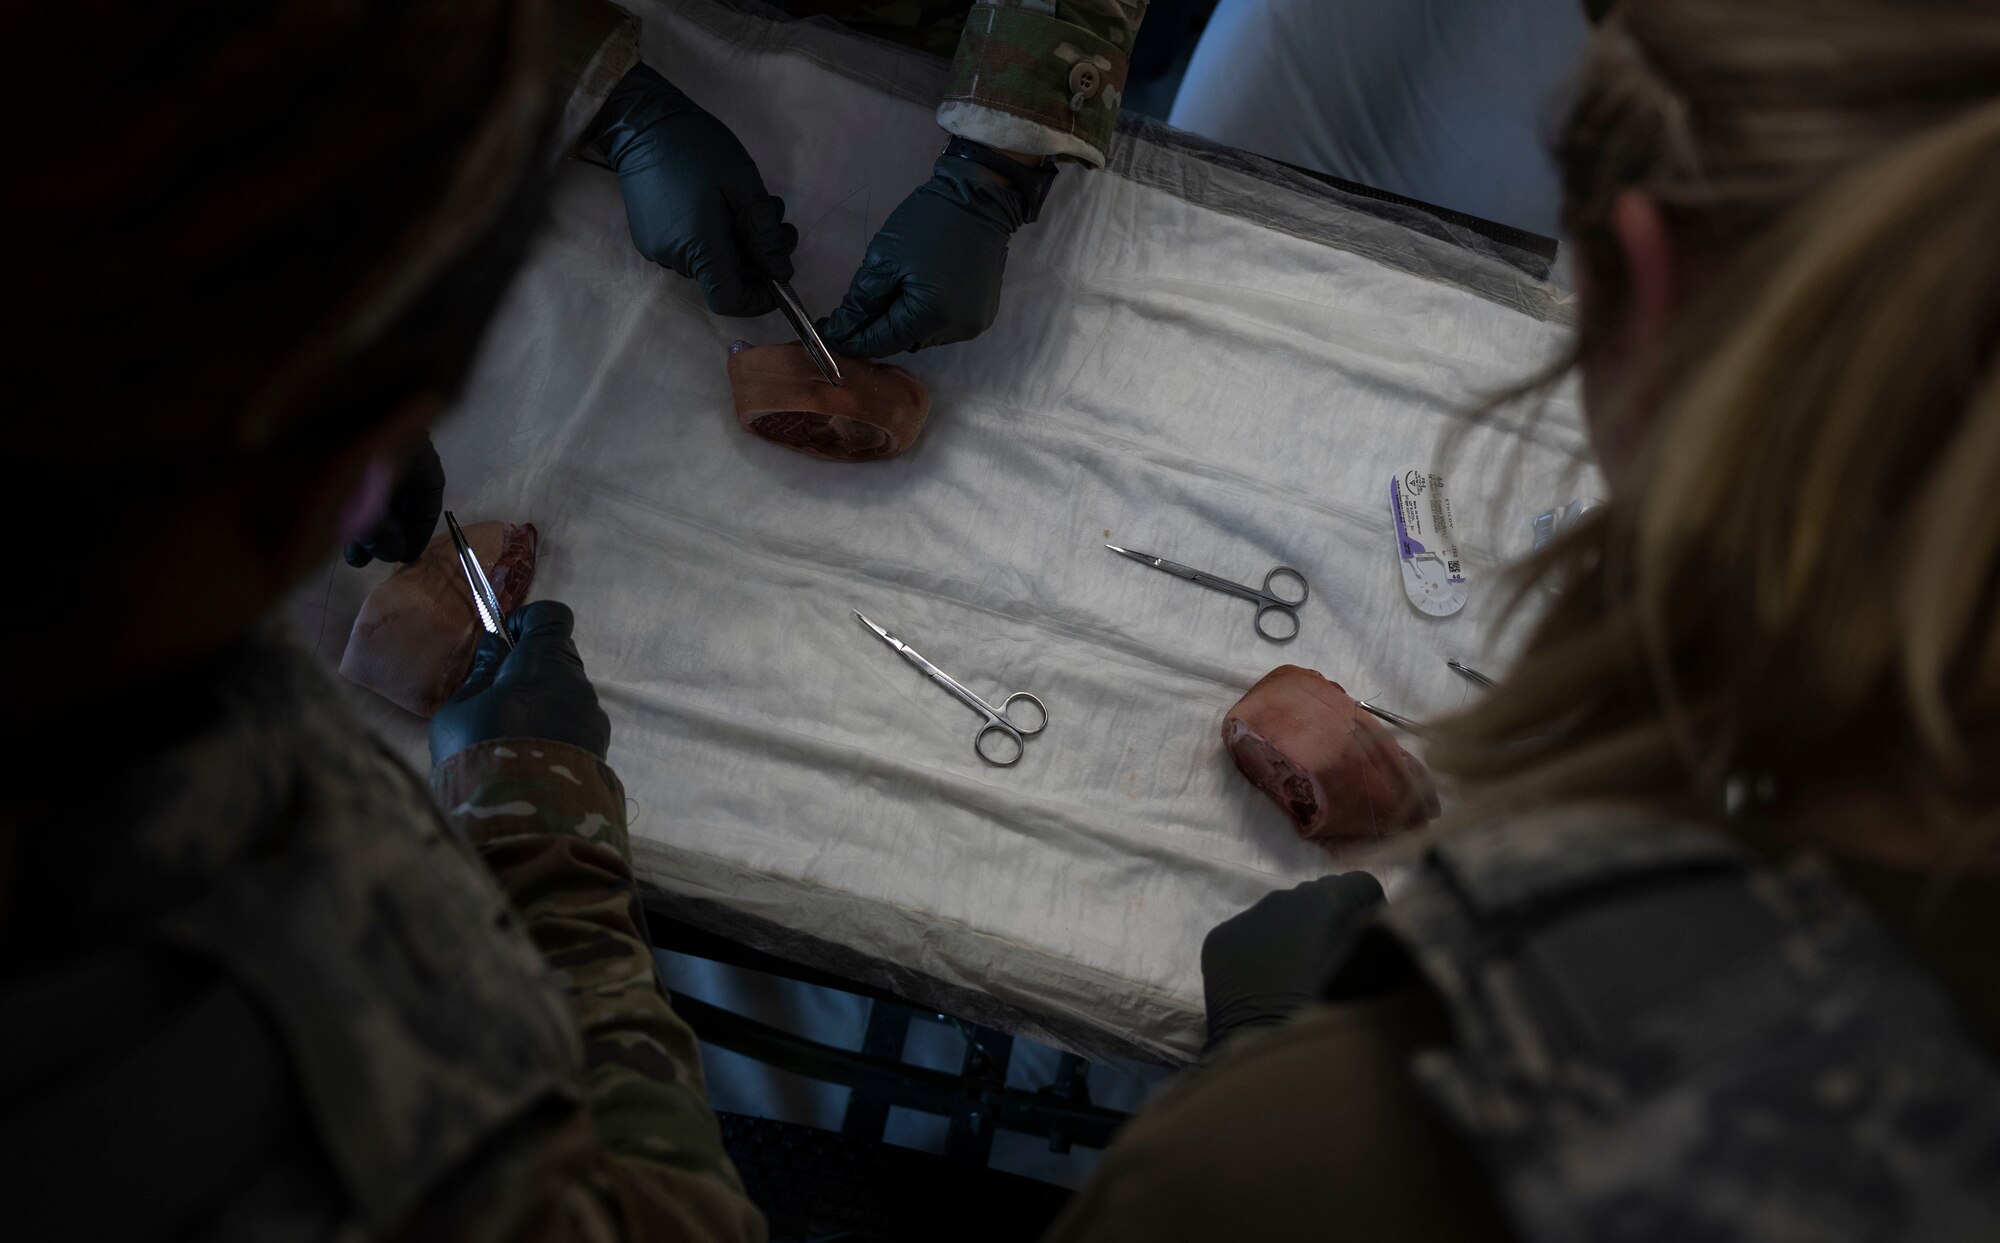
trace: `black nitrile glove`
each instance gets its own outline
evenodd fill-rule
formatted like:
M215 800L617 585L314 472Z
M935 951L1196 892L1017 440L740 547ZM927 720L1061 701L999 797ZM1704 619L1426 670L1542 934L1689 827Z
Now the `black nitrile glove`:
M634 245L647 258L700 283L710 309L721 316L756 316L776 309L769 279L790 280L798 230L783 221L784 203L768 192L751 157L729 129L643 63L629 72L613 90L585 137L601 143L618 175Z
M1287 890L1274 891L1212 930L1204 941L1201 958L1208 1033L1205 1054L1240 1029L1278 1024L1317 999L1338 950L1371 910L1385 899L1380 883L1368 873L1357 871L1321 877Z
M434 765L477 743L505 738L543 739L575 745L603 760L608 752L610 726L572 638L574 614L567 605L553 601L535 601L509 615L506 625L514 646L510 653L492 634L481 637L470 674L458 693L432 718L429 731L430 751Z
M991 325L997 315L1009 238L1031 214L1023 193L1000 174L964 159L945 156L936 161L931 179L916 189L891 213L872 241L843 302L816 326L833 351L852 356L874 358L972 339Z
M343 557L350 566L361 567L376 559L397 562L415 561L428 545L441 515L446 481L442 463L431 441L426 436L396 481L382 518L367 534L344 545Z

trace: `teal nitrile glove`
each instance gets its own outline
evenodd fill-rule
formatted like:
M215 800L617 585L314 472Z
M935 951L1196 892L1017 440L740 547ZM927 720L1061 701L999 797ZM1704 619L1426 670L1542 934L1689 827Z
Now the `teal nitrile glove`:
M481 634L470 675L455 695L434 715L429 728L429 746L434 766L472 745L507 738L544 739L573 745L603 760L608 752L610 725L573 639L574 614L566 604L545 600L526 604L505 619L511 650L491 634Z
M1381 884L1367 872L1353 871L1319 877L1289 889L1274 891L1211 930L1203 942L1201 956L1208 1035L1204 1056L1240 1030L1279 1024L1315 1001L1339 950L1385 899Z
M936 161L931 179L912 192L889 216L875 236L843 302L817 326L832 350L852 356L874 358L972 339L991 325L997 314L1009 238L1030 216L1025 196L1004 175L967 160L945 156Z
M649 259L700 283L710 310L721 315L745 317L765 314L777 306L769 279L790 280L798 230L783 221L784 203L766 189L754 161L729 129L643 63L629 72L612 92L584 138L600 144L618 174L634 246Z

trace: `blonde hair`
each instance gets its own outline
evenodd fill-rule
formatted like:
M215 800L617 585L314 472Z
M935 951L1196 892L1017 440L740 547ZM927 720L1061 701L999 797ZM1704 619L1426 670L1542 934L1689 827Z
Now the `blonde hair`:
M1606 221L1618 193L1637 189L1660 207L1678 246L1706 258L1714 278L1677 320L1669 345L1617 401L1645 407L1648 431L1614 498L1526 568L1527 581L1559 588L1514 670L1484 702L1439 726L1429 757L1484 811L1598 796L1639 797L1698 814L1717 814L1732 786L1772 791L1780 814L1789 793L1838 780L1910 800L1911 821L1962 833L2000 806L2000 8L1986 0L1631 0L1614 10L1592 45L1560 143L1569 227L1588 275L1616 301L1620 265ZM1587 325L1578 350L1597 348Z

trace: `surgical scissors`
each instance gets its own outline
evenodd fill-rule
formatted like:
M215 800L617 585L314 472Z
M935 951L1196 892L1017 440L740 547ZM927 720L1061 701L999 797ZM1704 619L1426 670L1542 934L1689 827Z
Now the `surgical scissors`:
M514 647L505 629L505 619L496 593L451 511L445 511L443 515L455 547L458 561L469 585L474 605L483 629L489 634L496 636L508 651Z
M1026 692L1015 692L1007 696L998 710L857 610L852 610L859 622L929 678L985 719L974 738L974 752L987 763L1002 767L1017 764L1025 750L1025 739L1040 734L1048 725L1048 711L1038 697ZM1039 715L1039 721L1030 728L1019 724L1009 716L1017 700L1032 704ZM993 755L988 752L988 737L997 735L1011 742L1011 754Z
M1268 641L1283 643L1296 638L1299 632L1298 608L1309 599L1309 585L1302 573L1288 566L1279 565L1267 573L1262 590L1229 580L1156 556L1106 544L1111 551L1161 571L1218 591L1248 600L1258 605L1254 621L1255 631ZM1293 598L1277 593L1276 583L1295 581L1299 589L1298 597ZM1289 628L1274 632L1266 627L1266 617L1272 613L1284 618Z

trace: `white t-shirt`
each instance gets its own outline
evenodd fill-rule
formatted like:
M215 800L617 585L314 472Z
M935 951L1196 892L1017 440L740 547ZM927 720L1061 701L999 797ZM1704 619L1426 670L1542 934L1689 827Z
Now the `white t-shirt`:
M1221 0L1193 56L1170 117L1171 124L1241 149L1548 236L1556 233L1561 192L1548 150L1571 70L1589 30L1580 0Z

